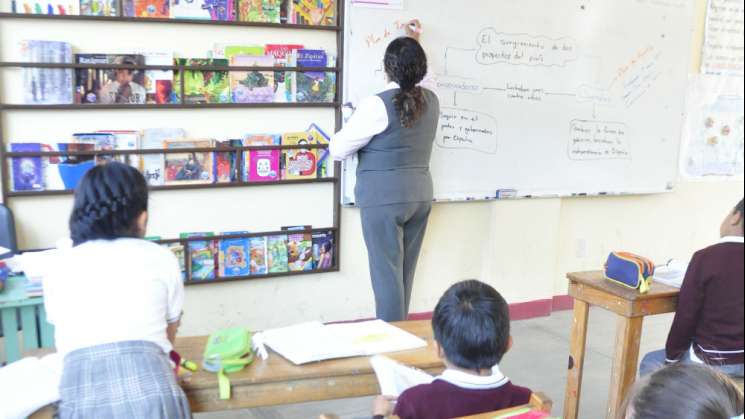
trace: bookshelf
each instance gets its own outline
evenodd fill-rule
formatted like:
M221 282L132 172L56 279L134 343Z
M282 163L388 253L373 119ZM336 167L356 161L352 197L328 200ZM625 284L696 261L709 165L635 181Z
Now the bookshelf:
M325 26L229 21L216 21L193 19L141 18L118 16L47 15L0 13L0 26L5 21L21 21L25 25L44 25L48 22L57 22L65 25L104 24L108 25L135 24L175 26L192 25L202 28L232 28L245 30L247 35L254 29L271 29L279 44L287 31L330 33L335 36L336 67L252 67L226 66L92 64L0 61L0 70L39 68L62 69L105 69L170 70L180 74L181 83L174 85L174 90L180 91L179 102L166 104L44 104L0 103L0 172L2 176L2 202L7 205L14 200L39 199L52 199L56 196L70 196L73 190L12 191L11 184L10 166L13 158L32 157L141 155L198 152L236 153L236 168L242 168L244 152L259 150L326 149L326 145L229 147L221 145L213 148L175 149L107 150L58 152L8 152L10 138L6 141L6 129L2 124L14 112L71 112L100 111L111 112L126 111L145 112L165 110L236 109L260 110L305 109L334 109L334 127L339 130L342 121L341 100L343 96L344 36L345 1L337 1L337 25ZM238 180L228 183L149 186L152 194L167 194L172 191L188 191L195 194L205 190L224 191L244 188L249 191L267 188L279 188L317 184L330 186L332 221L330 226L308 230L286 231L262 231L239 235L164 239L156 241L164 245L178 243L185 247L184 262L187 272L185 284L194 285L319 274L339 271L341 262L341 166L337 161L333 167L333 176L327 178L249 182L238 173ZM190 242L240 238L265 237L292 234L311 234L332 232L335 246L334 262L331 268L308 271L272 273L237 277L216 278L208 280L195 280L191 277ZM336 99L331 102L253 103L186 103L183 75L185 71L271 71L289 73L314 72L334 73L336 77ZM34 222L23 217L16 213L16 222ZM192 231L189 225L184 225L181 231ZM0 81L0 92L4 88Z

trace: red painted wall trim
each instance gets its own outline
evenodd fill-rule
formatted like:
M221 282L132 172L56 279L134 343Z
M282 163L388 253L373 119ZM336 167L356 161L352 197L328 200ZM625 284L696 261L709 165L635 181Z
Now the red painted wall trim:
M531 301L527 302L510 304L509 307L511 320L524 320L533 318L550 316L552 312L558 311L569 310L573 309L574 299L566 294L559 296L555 296L551 299L544 299ZM409 315L409 320L431 320L433 312L424 312L422 313L413 313Z

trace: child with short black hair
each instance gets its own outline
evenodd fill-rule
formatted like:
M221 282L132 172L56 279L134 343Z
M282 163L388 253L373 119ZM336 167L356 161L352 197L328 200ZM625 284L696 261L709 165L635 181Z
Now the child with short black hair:
M661 369L639 381L632 390L618 419L734 419L743 414L743 394L737 386L729 377L708 366L691 364L675 364Z
M441 298L435 310L432 322L437 349L447 368L444 373L429 384L414 387L401 394L393 410L389 399L382 396L376 399L375 418L383 417L392 413L402 419L444 419L466 416L498 410L529 403L532 393L529 389L513 385L508 378L503 375L498 366L504 355L512 346L508 305L504 299L493 287L475 280L470 280L453 285Z
M731 376L743 378L743 357L745 350L745 255L743 223L744 217L742 199L725 218L720 227L721 242L695 253L692 259L683 282L674 321L668 337L666 349L648 354L641 363L640 373L643 377L666 363L688 362L708 364Z

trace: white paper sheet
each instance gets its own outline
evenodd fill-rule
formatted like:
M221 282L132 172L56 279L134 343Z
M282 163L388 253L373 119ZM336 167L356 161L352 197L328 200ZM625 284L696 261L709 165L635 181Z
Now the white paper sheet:
M432 383L434 377L423 371L403 365L385 356L378 355L371 358L370 362L376 374L380 387L382 395L388 396L399 397L402 393L408 389L419 385Z

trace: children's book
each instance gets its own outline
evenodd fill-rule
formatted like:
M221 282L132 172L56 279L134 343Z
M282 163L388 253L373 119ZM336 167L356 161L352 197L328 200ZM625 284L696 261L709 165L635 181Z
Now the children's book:
M170 9L172 18L181 19L195 19L219 21L235 21L235 13L234 6L235 0L170 0L171 4Z
M300 232L288 234L288 266L290 271L308 271L313 270L312 235L309 233L300 231ZM296 230L309 230L310 226L292 227L282 228L289 231Z
M215 183L228 183L238 181L237 152L233 151L226 151L224 152L216 152L214 168L215 172ZM217 141L218 148L223 147L230 148L242 146L242 140L227 140L225 141Z
M119 0L80 0L80 15L99 16L118 16L118 8Z
M206 103L230 103L230 84L228 71L212 71L186 70L184 74L185 103L189 104ZM198 58L186 59L180 58L176 60L178 65L195 66L228 66L228 59L198 59ZM180 72L176 72L174 82L177 101L180 100Z
M122 0L123 12L123 16L127 17L150 18L170 18L170 0Z
M11 9L12 13L27 14L66 15L79 15L79 5L77 0L11 0Z
M222 54L221 58L229 60L236 56L261 56L265 55L265 48L261 45L247 45L225 44L215 44L213 52L215 54Z
M141 141L141 148L146 150L153 149L163 149L165 140L172 141L182 139L186 136L185 130L178 128L154 128L143 130ZM164 185L164 172L165 160L163 154L143 154L141 157L141 170L149 185L154 186Z
M41 157L14 157L12 160L12 191L40 191L44 189L43 169ZM42 145L39 143L10 143L10 152L38 152L42 151Z
M116 138L113 134L107 133L73 133L74 142L84 144L92 144L95 146L94 150L109 151L116 150ZM104 164L114 160L114 156L110 154L100 154L95 157L96 164Z
M288 272L289 268L288 262L287 235L280 235L278 236L270 236L267 240L267 247L268 269L269 273L281 273Z
M92 155L90 156L71 156L51 157L43 158L42 162L45 190L73 190L78 184L87 171L94 167L95 163ZM95 144L85 143L69 143L42 144L42 151L58 151L62 152L73 151L95 151Z
M251 257L249 242L249 238L237 238L235 239L226 239L220 240L219 247L219 276L223 278L245 276L251 275L251 267L250 263ZM243 231L236 232L225 232L221 235L235 235L246 234L249 232Z
M186 276L187 272L185 262L185 249L183 244L179 243L171 243L166 245L165 245L174 255L177 259L179 263L179 266L181 274L182 280L186 280Z
M290 23L297 24L314 25L331 26L336 24L336 0L291 0L290 8Z
M336 77L335 73L320 72L298 72L296 84L296 98L297 102L310 102L319 103L333 102L336 95ZM330 65L328 55L324 50L304 49L300 49L297 53L297 67L326 67Z
M144 104L146 100L146 91L144 86L145 74L144 70L132 69L76 69L76 103L105 104ZM98 54L75 54L76 62L82 64L107 64L130 65L145 65L145 58L141 55L132 54L126 55Z
M165 155L164 172L164 182L166 185L189 184L208 184L213 183L214 177L213 157L214 151L207 151L205 152L171 153ZM177 140L166 139L164 143L164 148L168 149L189 148L209 148L214 147L214 140L183 139Z
M334 163L332 158L330 158L330 154L328 149L317 149L316 152L318 156L317 165L317 178L324 178L333 177L333 171ZM322 144L326 145L330 144L330 138L319 126L314 123L312 123L306 131L310 135L309 140L311 144Z
M334 260L335 248L333 232L329 231L328 232L314 233L312 237L313 270L326 270L331 269L334 265Z
M316 149L292 149L283 151L283 163L282 178L286 180L313 179L316 177L318 154ZM287 133L282 136L282 145L304 145L311 144L310 135L306 132L299 132L297 133Z
M267 237L254 237L249 239L250 253L250 269L252 275L264 275L268 273L267 260Z
M296 86L296 72L291 72L275 71L274 80L275 78L275 97L274 101L278 103L288 103L294 101ZM266 54L274 57L276 67L294 67L297 63L297 50L304 48L303 45L291 44L267 44L265 48Z
M102 130L96 132L113 135L115 137L114 150L138 150L140 142L140 135L138 131L113 130L113 131ZM131 155L123 155L115 156L114 160L124 163L141 170L141 162L140 155L133 154Z
M191 261L190 271L191 269L191 281L197 281L210 280L215 279L216 263L217 252L214 240L207 240L203 241L189 241L188 245ZM215 233L209 232L204 233L182 233L179 237L183 239L197 237L213 237Z
M236 0L238 5L238 19L241 21L252 22L275 23L280 23L281 5L281 0Z
M144 75L144 85L146 92L146 103L153 104L167 104L176 102L173 81L174 76L172 70L145 70ZM138 51L137 54L144 56L146 65L173 65L174 59L172 52L144 51Z
M247 176L249 182L270 182L280 180L280 150L250 150L245 155L245 164ZM260 146L281 145L281 139L280 135L262 134L250 134L245 136L244 143L245 146Z
M24 88L24 103L29 104L73 104L73 89L74 73L72 69L27 68L23 70ZM21 41L21 54L26 62L61 63L73 63L73 57L71 43L64 42L33 40Z
M274 100L275 90L274 71L232 71L230 74L230 80L233 103L270 103ZM250 67L254 66L263 67L274 67L274 58L270 55L255 56L247 55L236 55L231 58L231 66L235 66Z

